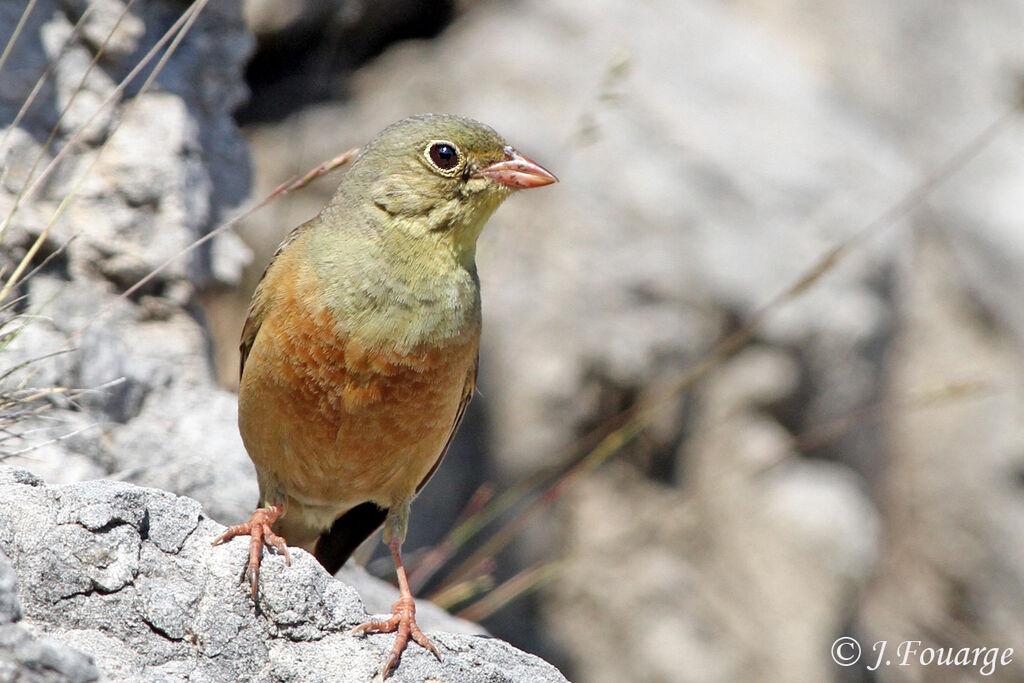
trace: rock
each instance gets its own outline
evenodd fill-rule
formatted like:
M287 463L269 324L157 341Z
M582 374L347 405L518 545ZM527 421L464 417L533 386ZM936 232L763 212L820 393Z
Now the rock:
M249 183L248 151L231 116L246 92L241 75L253 41L242 23L239 3L228 0L208 4L148 91L141 93L142 78L132 81L119 95L114 89L181 14L180 4L158 0L94 3L80 34L71 30L88 6L75 0L43 0L35 4L0 76L0 123L4 172L0 186L0 212L5 218L27 185L34 160L42 156L37 175L73 137L82 133L56 171L23 202L5 235L0 261L8 274L48 223L56 221L33 264L48 263L21 285L22 309L34 315L11 322L5 310L0 322L23 326L3 350L3 367L27 366L6 379L8 387L27 381L49 393L41 402L45 416L28 415L17 424L22 438L4 440L4 452L22 454L8 462L27 464L56 483L109 476L198 496L212 516L236 522L248 513L256 496L254 476L236 429L233 396L218 386L210 372L204 326L191 312L198 287L236 282L247 253L235 237L220 238L189 256L182 250L220 223L247 196ZM0 43L6 44L26 4L1 0ZM41 77L39 94L14 129L7 129L36 84ZM41 147L64 106L70 106L52 147ZM166 263L166 267L130 298L121 293ZM96 66L90 69L105 32L111 28L122 19ZM74 192L74 198L56 220L58 206Z
M1020 507L1021 475L1024 470L1024 433L1016 428L1024 411L1024 397L1018 389L1020 353L1011 333L1012 325L979 324L984 303L973 297L963 281L950 277L959 254L954 243L934 235L922 237L915 246L914 259L919 269L905 291L906 323L892 351L894 362L891 382L915 408L898 412L893 418L894 454L879 492L889 547L855 622L861 642L922 640L921 647L962 648L982 643L989 647L1014 647L1024 639L1024 558L1019 541L1024 531L1024 510ZM993 676L1008 680L1024 680L1024 662L1014 656L1011 664L997 667ZM932 673L931 668L912 661L906 673L922 679Z
M18 595L18 575L4 552L0 550L0 679L39 682L83 683L99 679L99 673L91 658L53 639L35 636L20 623L23 617L23 612ZM33 487L43 485L39 479L25 471L6 468L0 471L0 488L7 486ZM5 527L0 531L6 542L13 534L13 528Z
M272 0L244 0L244 14L246 23L256 36L259 47L247 74L254 90L252 100L240 113L240 118L248 122L273 120L286 115L296 107L335 96L347 88L352 69L379 52L390 43L404 39L435 36L450 21L456 10L455 0L318 0L293 0L283 3Z
M10 558L10 566L0 561L0 604L6 625L0 633L0 652L12 653L23 667L38 659L56 675L38 680L94 680L97 669L110 680L240 680L369 681L392 645L392 634L355 637L346 632L369 617L355 589L327 575L311 555L293 548L291 567L280 556L266 555L257 612L242 575L248 552L248 541L238 539L216 549L209 544L224 528L204 515L197 501L120 482L88 482L49 488L28 472L3 467L0 471L0 550ZM563 677L551 666L500 641L477 635L442 633L431 635L444 656L441 663L416 645L407 650L391 681L419 681L433 678L464 681L564 681ZM422 621L428 630L431 610L424 604ZM23 614L17 632L10 630L19 615L19 600ZM30 639L25 628L46 638Z
M648 680L829 680L833 664L823 656L839 631L850 596L866 581L877 562L879 518L860 479L843 465L801 458L793 449L788 433L755 406L789 391L797 373L795 365L777 350L750 349L726 364L701 389L696 409L700 427L685 444L685 486L681 492L666 486L653 486L634 469L618 462L583 486L566 506L569 568L545 609L551 617L551 633L571 652L588 653L574 661L580 680L611 681L631 679L639 661ZM615 626L639 610L653 628L625 633ZM807 647L791 648L789 642L807 642ZM680 662L686 662L686 674L679 675Z
M90 658L49 638L35 638L23 628L14 624L0 625L0 676L7 680L29 681L33 683L83 683L99 680L99 672Z

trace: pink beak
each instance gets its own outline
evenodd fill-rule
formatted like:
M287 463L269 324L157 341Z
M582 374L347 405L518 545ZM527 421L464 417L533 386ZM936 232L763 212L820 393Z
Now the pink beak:
M559 181L554 175L535 162L520 154L510 147L505 148L506 159L492 164L478 171L476 175L490 178L494 181L516 189L526 189L548 185Z

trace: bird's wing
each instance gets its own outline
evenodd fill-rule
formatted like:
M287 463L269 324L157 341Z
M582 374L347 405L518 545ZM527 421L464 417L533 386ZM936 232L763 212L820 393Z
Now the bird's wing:
M420 492L429 481L437 470L449 449L475 392L479 361L479 354L478 354L467 376L460 402L457 409L451 430L445 443L441 450L435 463L417 487L416 493Z
M335 574L359 546L364 541L378 529L387 517L389 510L368 502L354 507L335 520L331 528L319 537L315 550L315 557L330 574ZM479 358L478 356L466 378L461 399L457 409L448 438L440 452L434 465L416 489L417 493L424 487L440 465L452 442L454 436L462 421L475 390Z
M242 374L250 351L253 345L266 314L266 299L263 293L263 287L268 273L280 255L312 221L308 221L291 230L275 251L263 273L255 289L248 311L246 320L243 326L240 343L240 355L239 378Z

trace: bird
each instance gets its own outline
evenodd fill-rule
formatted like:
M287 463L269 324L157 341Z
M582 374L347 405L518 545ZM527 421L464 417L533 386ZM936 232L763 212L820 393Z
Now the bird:
M333 197L315 217L291 231L277 249L254 292L242 332L238 421L243 443L257 473L260 502L248 521L231 527L214 541L215 546L237 536L250 536L247 571L253 600L257 599L262 547L275 548L290 565L289 545L310 552L333 575L363 541L383 525L383 540L393 557L400 594L389 618L359 624L352 633L397 633L381 672L384 678L396 667L410 639L440 658L440 653L416 623L414 601L401 555L413 500L439 467L475 391L481 330L480 284L475 261L477 239L490 216L512 192L557 183L554 174L518 152L491 128L470 118L451 114L420 114L389 125L364 146L344 174Z

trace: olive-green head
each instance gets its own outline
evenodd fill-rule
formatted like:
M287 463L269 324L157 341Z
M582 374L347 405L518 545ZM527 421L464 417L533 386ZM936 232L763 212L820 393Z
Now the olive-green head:
M476 240L485 222L501 202L515 190L542 186L558 181L551 173L519 153L491 128L469 118L448 114L423 114L401 120L384 129L364 147L341 183L335 202L357 203L368 210L382 230L397 231L415 238L435 236L440 243L450 245L460 258L472 258Z

